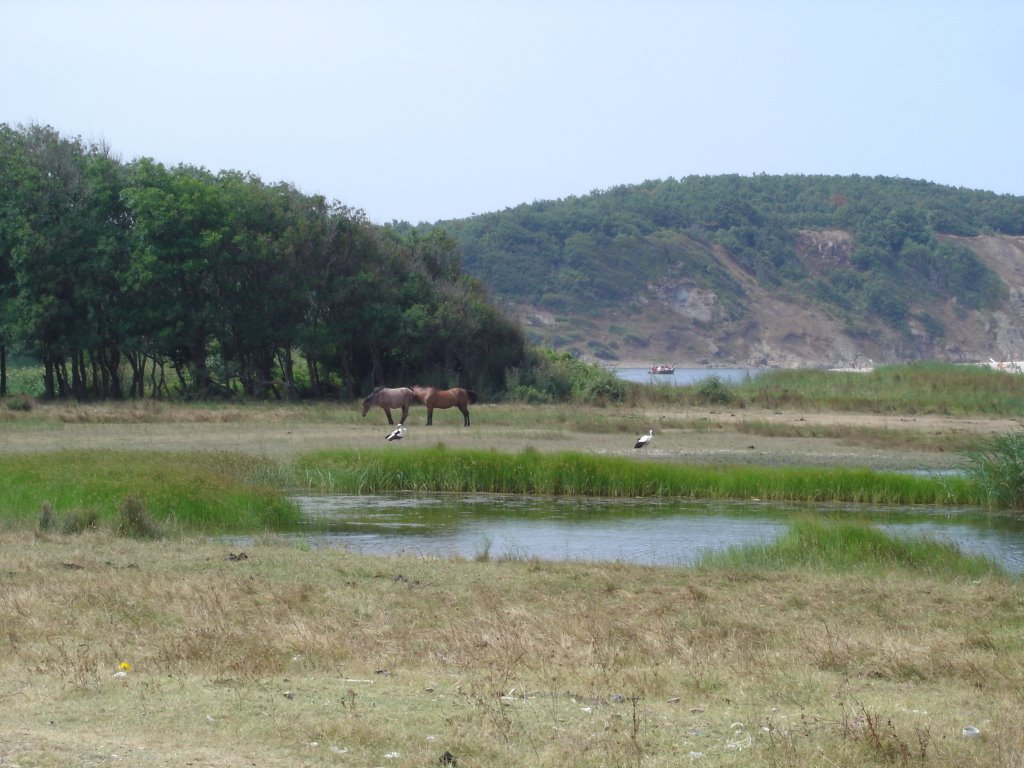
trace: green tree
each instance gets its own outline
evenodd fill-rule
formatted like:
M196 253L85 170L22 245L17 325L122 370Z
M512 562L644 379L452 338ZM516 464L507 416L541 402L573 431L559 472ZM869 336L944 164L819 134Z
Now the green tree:
M144 159L137 162L131 186L124 190L124 197L135 219L132 235L132 259L129 285L135 296L139 313L137 331L153 357L167 357L174 367L182 392L188 397L204 397L211 393L214 383L208 364L215 330L223 325L223 312L218 289L223 254L228 236L226 201L222 192L205 169L183 166L168 170L161 164Z
M21 145L21 136L5 124L0 124L0 397L8 395L8 376L7 365L10 340L15 336L13 304L17 288L12 259L14 243L18 238L23 221L21 200L19 192L23 185L24 161Z
M33 125L21 132L17 174L20 181L18 192L19 223L10 250L12 268L17 286L13 305L14 325L26 350L44 362L44 394L50 398L60 395L86 396L86 352L96 341L91 337L84 289L94 271L93 259L102 246L103 226L89 193L87 150L78 140L65 140L51 128ZM70 358L70 376L66 365Z

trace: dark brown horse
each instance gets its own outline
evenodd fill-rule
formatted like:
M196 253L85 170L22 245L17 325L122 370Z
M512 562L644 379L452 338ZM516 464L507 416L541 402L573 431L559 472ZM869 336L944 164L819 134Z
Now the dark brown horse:
M412 390L407 387L395 388L386 388L378 386L367 397L362 400L362 414L364 418L371 406L379 406L385 411L389 424L394 424L391 413L391 408L402 408L401 424L407 421L409 407L416 399Z
M427 407L427 426L432 425L432 415L434 408L446 409L456 406L463 414L465 427L470 427L470 418L467 405L477 402L477 393L471 389L455 388L445 390L417 385L412 388L417 400Z

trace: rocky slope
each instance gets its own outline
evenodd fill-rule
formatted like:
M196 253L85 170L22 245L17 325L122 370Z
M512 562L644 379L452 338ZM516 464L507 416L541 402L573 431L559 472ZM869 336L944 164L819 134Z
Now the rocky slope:
M527 305L511 306L534 340L608 364L645 366L657 361L684 366L859 366L923 360L964 361L1024 359L1024 238L1007 236L943 237L966 246L1000 276L1009 289L1009 298L996 310L967 310L953 300L910 308L928 314L942 325L943 333L933 334L919 322L911 321L907 332L878 330L868 322L871 332L849 328L849 324L798 296L768 289L737 265L723 249L713 248L713 256L742 289L744 308L740 318L725 310L716 294L683 278L650 284L628 304L601 307L600 318L561 316ZM823 273L847 264L853 249L853 236L841 230L804 230L798 239L797 252L809 272Z

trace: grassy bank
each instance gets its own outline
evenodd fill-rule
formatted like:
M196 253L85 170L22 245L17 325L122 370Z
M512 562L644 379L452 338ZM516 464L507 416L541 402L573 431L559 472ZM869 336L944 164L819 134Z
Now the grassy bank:
M879 367L867 372L837 372L807 369L769 371L734 384L724 383L716 387L703 383L683 388L659 387L653 393L644 388L636 395L641 401L646 397L668 400L681 397L685 402L745 405L767 408L806 408L877 413L924 414L978 414L1015 415L1024 412L1024 376L1010 374L985 367L927 362ZM673 389L685 390L674 394Z
M908 567L881 557L845 568L794 565L757 569L728 565L665 569L613 565L362 557L339 550L306 551L271 543L255 544L243 552L187 539L158 543L119 539L100 532L74 536L0 533L0 623L5 641L0 646L0 758L13 765L283 766L384 765L408 768L436 765L447 751L463 766L558 768L577 766L892 766L1012 768L1024 754L1020 681L1024 675L1024 592L1020 583L991 572L965 577L946 570ZM979 727L980 738L963 738L964 726Z
M223 453L199 454L149 452L71 451L43 454L0 456L0 520L16 525L35 524L48 507L54 528L76 528L111 525L127 498L139 501L144 512L169 532L278 529L295 524L298 512L284 497L282 484L291 478L274 463L247 455Z
M691 466L647 461L640 457L629 459L573 453L541 453L533 450L514 454L435 447L403 450L330 451L304 456L297 463L296 474L311 489L327 492L373 493L395 491L473 492L600 496L616 498L631 497L733 498L792 501L858 502L881 504L976 504L981 499L969 482L959 477L937 478L854 469L820 469L737 466L727 467Z

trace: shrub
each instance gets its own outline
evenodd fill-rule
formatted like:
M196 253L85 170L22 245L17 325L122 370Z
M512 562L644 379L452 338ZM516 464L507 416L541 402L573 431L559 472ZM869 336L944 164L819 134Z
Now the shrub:
M721 378L717 376L711 376L704 379L697 384L695 390L695 398L699 403L713 405L726 405L732 402L734 396L732 392Z
M597 404L620 403L625 399L626 391L626 384L613 374L609 376L592 376L583 381L578 389L574 391L574 399L584 402Z
M3 400L8 410L26 412L31 411L33 406L32 399L27 395L20 394L16 395L11 395Z
M528 352L527 363L523 368L510 371L506 377L506 386L511 398L516 399L534 398L526 402L573 401L595 403L624 402L628 385L612 372L596 365L589 364L568 353L560 353L550 349L534 348Z
M522 385L518 385L509 389L508 399L514 402L522 403L532 405L537 405L546 404L551 402L551 397L532 386Z

